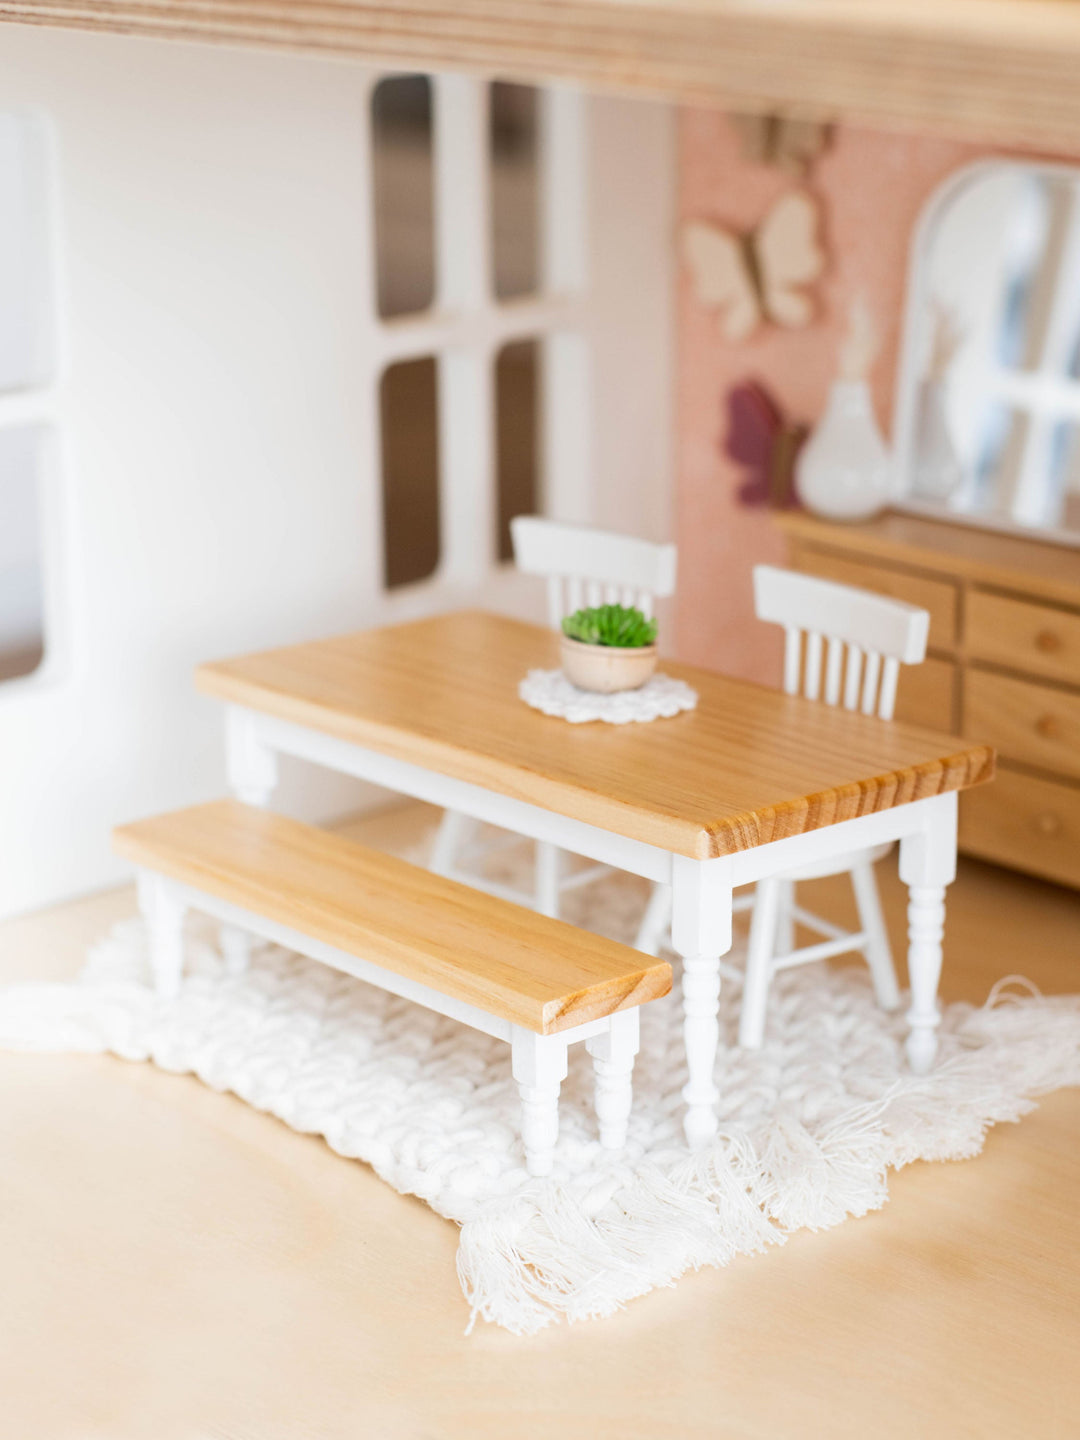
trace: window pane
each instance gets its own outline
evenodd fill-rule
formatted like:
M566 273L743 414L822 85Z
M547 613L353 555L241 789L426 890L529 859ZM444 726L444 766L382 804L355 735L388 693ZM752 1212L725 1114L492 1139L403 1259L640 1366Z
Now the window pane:
M431 575L438 565L440 550L437 377L435 359L425 358L391 365L383 374L380 390L385 584L390 588L419 581Z
M39 427L19 427L0 431L0 683L32 673L40 665L44 654L43 588L39 494L43 433Z
M17 390L47 381L51 367L47 264L48 250L45 223L44 147L39 128L33 120L13 114L0 114L0 392Z
M434 258L432 116L431 83L426 76L389 77L378 84L373 93L373 151L378 313L384 317L424 311L434 302Z
M539 290L539 235L540 213L538 95L536 88L496 81L491 87L491 135L494 289L497 299L534 294Z
M1049 473L1043 501L1043 512L1039 522L1048 527L1063 526L1076 530L1080 521L1080 425L1070 420L1062 420L1054 425L1050 438L1048 464Z
M987 402L983 410L977 434L977 446L972 482L972 507L989 515L1008 516L1011 510L1031 421L1027 414L998 401Z
M538 513L541 502L540 467L540 347L536 340L507 344L497 355L495 370L498 519L498 556L503 561L512 559L513 553L509 526L511 519L520 514Z

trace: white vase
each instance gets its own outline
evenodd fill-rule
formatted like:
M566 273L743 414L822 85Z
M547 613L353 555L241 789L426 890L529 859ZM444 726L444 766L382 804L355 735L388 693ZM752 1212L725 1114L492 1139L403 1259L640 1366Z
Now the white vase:
M868 384L860 380L839 380L833 383L824 415L798 457L795 474L796 492L805 507L827 519L854 521L870 518L886 506L890 497L892 468L890 454L875 421Z

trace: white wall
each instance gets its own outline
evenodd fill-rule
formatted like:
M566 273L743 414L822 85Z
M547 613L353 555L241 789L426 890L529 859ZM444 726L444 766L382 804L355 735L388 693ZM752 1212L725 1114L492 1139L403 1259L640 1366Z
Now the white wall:
M369 227L357 149L363 132L364 72L352 63L0 26L0 108L33 105L50 119L54 143L60 268L62 450L48 506L52 649L43 676L0 686L0 913L10 913L113 882L124 874L108 853L108 829L116 820L222 793L219 709L192 691L191 668L202 659L362 626L454 596L387 603L368 557L378 552L370 397L362 396L364 318L371 310ZM597 518L654 535L666 534L670 488L670 234L673 155L669 112L629 101L594 103L594 267L603 300L595 367ZM337 780L317 788L295 781L285 803L310 813L340 812L361 797ZM638 220L623 228L616 211L634 203ZM508 585L483 586L476 588L497 601Z

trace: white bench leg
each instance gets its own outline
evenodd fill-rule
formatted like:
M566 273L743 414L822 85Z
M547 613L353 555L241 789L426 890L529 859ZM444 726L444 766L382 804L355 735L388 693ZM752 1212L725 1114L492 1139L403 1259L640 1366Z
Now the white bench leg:
M143 871L137 875L138 902L147 928L150 961L156 991L161 998L173 999L179 990L183 965L182 927L186 907L169 882L162 877Z
M529 1175L544 1176L551 1173L554 1149L558 1136L558 1105L560 1088L568 1070L567 1042L559 1036L542 1036L515 1026L512 1035L512 1072L519 1089L522 1105L522 1138Z
M604 1149L619 1150L625 1145L629 1118L632 1106L632 1078L634 1061L640 1047L639 1009L614 1013L610 1018L610 1028L604 1033L586 1040L586 1048L592 1057L595 1077L595 1104L599 1124L600 1142Z

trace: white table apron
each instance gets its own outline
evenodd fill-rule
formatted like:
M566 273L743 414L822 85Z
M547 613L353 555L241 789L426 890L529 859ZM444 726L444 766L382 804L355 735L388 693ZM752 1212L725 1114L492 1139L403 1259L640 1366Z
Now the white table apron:
M277 754L294 756L645 877L672 886L672 943L683 962L684 1035L688 1070L685 1128L691 1146L705 1144L717 1130L714 1066L717 1051L721 959L732 945L732 890L806 864L892 841L900 842L900 875L909 890L908 963L911 998L907 1055L912 1068L921 1074L931 1067L936 1053L937 993L942 957L946 889L956 871L957 793L947 792L720 857L700 860L677 854L486 788L258 711L230 705L226 716L228 780L233 793L245 803L267 807L277 784Z

